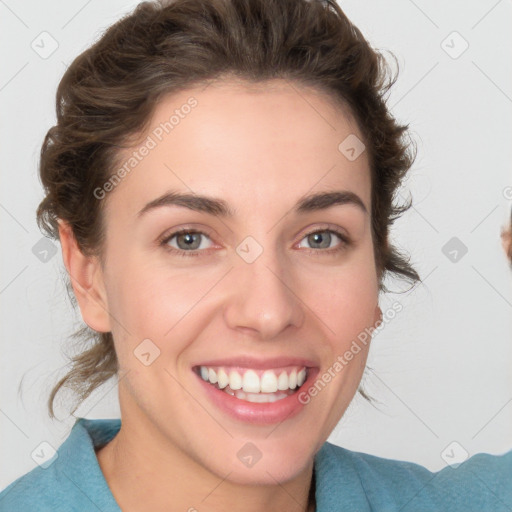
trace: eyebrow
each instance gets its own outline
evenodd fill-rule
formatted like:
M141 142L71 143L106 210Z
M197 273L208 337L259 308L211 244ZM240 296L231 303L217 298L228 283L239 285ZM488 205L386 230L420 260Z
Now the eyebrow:
M170 191L155 199L146 204L138 213L137 217L141 217L148 212L162 207L175 206L179 206L187 208L194 211L206 213L217 217L232 218L235 214L235 210L231 209L226 201L218 198L194 194L186 194L173 191ZM352 205L357 207L365 213L369 212L360 197L356 194L350 191L343 190L339 191L322 192L304 196L297 202L293 209L294 213L299 214L316 211L324 210L337 205Z

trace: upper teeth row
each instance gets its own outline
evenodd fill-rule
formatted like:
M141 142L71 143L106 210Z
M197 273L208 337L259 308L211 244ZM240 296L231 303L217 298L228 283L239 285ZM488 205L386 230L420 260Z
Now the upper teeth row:
M243 389L244 392L257 393L261 392L268 393L293 389L303 384L306 378L306 368L300 370L294 369L288 374L284 369L277 377L275 370L268 370L264 371L260 378L254 370L248 370L243 373L243 377L237 370L226 370L223 368L216 370L201 365L200 372L202 379L213 384L217 383L220 389L224 389L228 384L232 390Z

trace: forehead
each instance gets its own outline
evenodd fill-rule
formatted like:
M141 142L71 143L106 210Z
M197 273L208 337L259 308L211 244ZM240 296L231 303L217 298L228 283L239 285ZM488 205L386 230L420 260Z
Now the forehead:
M249 199L253 207L268 207L267 203L277 200L287 203L308 192L344 188L358 193L370 210L370 181L367 155L364 151L356 160L350 160L340 148L346 140L355 137L362 142L362 136L348 108L334 101L330 96L317 90L284 80L274 80L257 84L231 80L214 82L162 97L156 106L147 129L142 133L138 144L120 153L116 168L125 167L125 175L109 198L109 202L139 206L169 189L223 196L231 203L248 204Z

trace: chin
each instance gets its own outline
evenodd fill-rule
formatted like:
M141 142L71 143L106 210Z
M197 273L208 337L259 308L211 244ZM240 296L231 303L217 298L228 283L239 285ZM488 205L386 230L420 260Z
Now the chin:
M205 465L210 467L210 471L218 475L218 477L240 485L276 485L276 482L284 483L295 478L312 464L315 453L311 450L312 442L298 449L296 443L292 449L286 445L282 450L276 449L266 450L263 446L261 450L257 447L258 442L254 443L250 442L235 442L236 446L231 457L224 456L220 465L218 459L205 461Z

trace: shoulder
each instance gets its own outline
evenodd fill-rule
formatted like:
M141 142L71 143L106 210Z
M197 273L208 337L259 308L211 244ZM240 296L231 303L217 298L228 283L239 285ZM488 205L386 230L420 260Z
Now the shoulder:
M59 489L56 494L55 484L59 479L59 475L55 473L55 468L50 466L46 470L41 467L36 467L28 473L20 477L4 489L0 494L0 511L4 512L18 510L21 512L31 510L50 510L53 506L55 510L59 510L57 493L64 487L60 484Z
M331 489L342 488L351 480L351 494L359 492L367 504L367 510L399 510L403 512L417 510L491 510L495 511L508 510L512 503L512 451L503 455L477 454L469 458L457 467L448 466L436 472L432 472L420 465L412 462L383 458L360 452L351 451L329 443L324 443L316 458L316 466L322 479L330 482ZM322 485L321 480L317 485Z
M65 511L99 509L107 512L120 510L110 492L101 472L95 453L95 447L104 444L114 437L120 427L120 420L91 420L80 418L74 425L70 434L51 459L15 480L0 493L0 512Z

